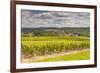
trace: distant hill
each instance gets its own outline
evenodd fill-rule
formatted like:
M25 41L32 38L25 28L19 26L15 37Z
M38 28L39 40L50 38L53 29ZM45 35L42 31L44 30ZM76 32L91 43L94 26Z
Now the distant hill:
M76 31L81 32L89 32L90 31L90 27L65 27L61 28L51 27L53 28L47 27L42 27L38 28L21 28L21 32L27 33L37 31L49 31L50 30L54 31L57 30L55 31L59 30L57 31L62 30L66 32L78 32Z
M89 38L90 34L90 28L88 27L82 27L78 28L80 27L74 28L76 27L71 27L57 28L56 27L50 28L45 27L42 27L38 28L22 28L21 32L23 33L23 36L29 36L31 32L31 36L69 36L67 35L74 36L88 36Z

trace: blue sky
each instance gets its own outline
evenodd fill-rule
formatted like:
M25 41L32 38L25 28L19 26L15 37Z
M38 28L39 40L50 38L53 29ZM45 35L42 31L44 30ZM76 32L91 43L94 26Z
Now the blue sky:
M90 25L90 13L84 12L74 12L60 11L47 11L33 10L21 10L21 19L22 17L21 22L22 28L31 28L46 27L89 27Z

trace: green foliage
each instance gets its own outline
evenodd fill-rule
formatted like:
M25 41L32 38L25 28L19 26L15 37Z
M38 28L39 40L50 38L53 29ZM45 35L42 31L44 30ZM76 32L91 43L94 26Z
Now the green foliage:
M32 36L65 36L71 34L73 34L70 36L75 36L73 35L78 34L78 36L80 36L89 37L90 35L89 36L90 32L90 27L64 27L60 28L54 27L42 27L38 28L22 28L22 32L21 30L22 34L22 36L26 37L29 36L29 33L32 33Z
M87 37L78 37L64 36L66 37L62 36L63 37L59 36L61 37L57 36L47 36L49 37L45 36L47 37L22 37L22 50L24 53L28 53L32 55L34 54L37 55L42 55L56 53L67 51L73 50L86 49L90 47L90 45L89 38Z

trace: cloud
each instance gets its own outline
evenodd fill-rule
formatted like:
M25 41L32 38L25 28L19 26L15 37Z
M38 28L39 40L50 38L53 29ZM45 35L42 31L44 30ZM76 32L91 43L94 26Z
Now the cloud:
M24 27L29 28L44 27L86 27L90 26L90 14L85 12L64 12L58 11L60 12L56 11L42 11L28 10L23 10L21 11L22 23L22 28L26 28Z

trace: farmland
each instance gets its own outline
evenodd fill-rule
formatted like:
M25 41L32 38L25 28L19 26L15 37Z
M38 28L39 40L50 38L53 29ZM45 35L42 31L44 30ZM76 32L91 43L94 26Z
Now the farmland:
M65 28L61 29L55 29L55 30L50 28L49 30L48 28L48 32L46 28L45 29L41 28L43 29L34 29L26 33L24 29L24 34L22 31L21 44L22 44L21 46L22 50L21 48L22 52L22 58L27 59L34 57L41 56L56 54L65 53L69 53L71 51L79 51L83 50L88 49L88 51L84 51L83 53L80 52L75 54L78 56L74 57L75 60L80 60L80 57L85 60L85 59L89 59L89 51L90 45L89 30L88 32L87 28L79 29L75 29L75 27L72 32L72 28L68 30L69 29L65 30ZM52 59L51 57L50 61L57 61L56 59L60 58L58 59L63 60L63 57L64 56L60 56ZM34 61L34 60L33 58L33 62L43 62L43 61L45 62L45 59L41 60ZM68 56L65 55L64 58L65 58L64 60L74 60L72 59L67 59ZM87 53L87 56L84 57L84 54ZM46 61L48 61L49 57L47 60L46 58ZM78 33L78 34L76 33L77 31ZM85 30L83 29L85 29L87 30ZM37 31L37 35L36 33Z

